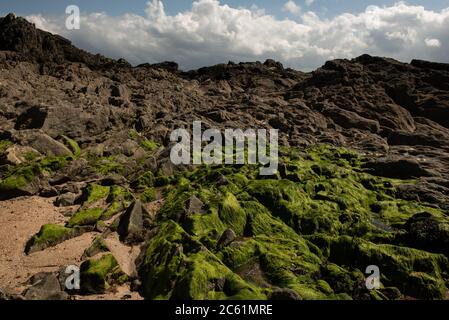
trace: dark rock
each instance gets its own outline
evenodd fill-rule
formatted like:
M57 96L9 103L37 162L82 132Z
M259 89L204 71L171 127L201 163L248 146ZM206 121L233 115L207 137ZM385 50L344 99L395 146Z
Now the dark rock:
M442 253L449 257L449 224L436 217L429 213L424 212L417 214L410 218L404 226L407 232L405 235L401 236L402 241L408 246L436 253Z
M285 288L274 288L269 298L269 300L279 300L283 301L298 300L302 300L302 298L296 292L291 289Z
M199 199L195 196L191 196L190 198L185 201L184 205L185 213L186 215L190 215L198 213L200 214L204 213L204 203Z
M26 290L23 295L26 300L67 300L68 296L62 289L57 275L53 273L40 273L35 275L30 278L29 283L32 286Z
M63 207L72 206L75 204L76 200L79 196L79 194L70 193L66 193L61 195L55 200L55 206L59 207Z
M435 175L422 167L418 161L412 159L390 158L382 158L363 164L363 168L368 172L375 175L392 178L404 179L408 179L422 177L427 177Z
M131 282L131 288L130 286L131 291L138 292L141 288L142 284L140 280L136 279Z
M40 153L49 156L67 156L72 155L72 152L63 144L55 140L46 134L41 132L29 131L22 131L16 133L15 137L22 145L26 145L30 146L36 150Z
M224 175L220 174L216 181L216 185L219 186L221 186L229 184L229 180Z
M232 243L236 238L237 237L235 233L232 229L228 228L223 233L217 243L217 248L220 249L225 247Z
M41 190L40 191L39 195L42 197L49 198L57 196L59 194L57 189L53 187L48 187Z
M131 204L121 218L118 229L119 235L120 233L121 240L127 243L138 243L144 241L144 227L143 225L144 217L148 215L143 207L140 200L136 200L133 204Z

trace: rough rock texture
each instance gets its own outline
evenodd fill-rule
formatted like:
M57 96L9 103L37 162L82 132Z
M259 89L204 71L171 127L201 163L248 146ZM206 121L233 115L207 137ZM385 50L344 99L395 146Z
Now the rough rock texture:
M117 61L76 49L68 40L39 30L22 18L10 15L0 19L0 200L32 195L55 196L57 206L70 206L65 225L46 224L27 244L26 253L44 250L88 231L106 235L119 231L124 243L142 243L140 258L131 262L139 272L138 279L130 279L123 275L114 256L101 244L93 243L82 266L85 294L108 291L117 283L129 282L148 299L445 299L448 285L449 163L449 65L415 60L408 64L389 59L364 55L352 60L333 60L310 74L286 68L278 62L230 63L184 72L173 62L132 66L122 59ZM280 159L279 173L269 177L259 177L257 166L243 165L219 166L174 166L170 160L170 133L177 128L191 129L193 120L201 120L204 128L279 129ZM381 270L381 289L368 291L365 286L365 270L368 265L378 265ZM36 288L25 298L49 297Z

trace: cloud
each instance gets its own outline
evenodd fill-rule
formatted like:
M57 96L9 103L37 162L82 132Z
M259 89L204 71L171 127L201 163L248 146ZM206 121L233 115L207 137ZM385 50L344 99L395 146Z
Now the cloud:
M426 40L425 38L425 42L428 47L434 47L438 48L441 47L441 43L439 39L431 39L427 38Z
M300 15L301 11L301 7L297 5L294 1L291 0L287 2L284 5L282 10L285 12L288 12L294 15Z
M276 18L255 7L251 8L235 8L222 4L216 0L196 0L189 10L173 15L166 14L162 1L154 0L149 2L145 13L110 16L104 13L93 13L81 16L81 29L70 31L65 28L65 17L54 17L38 15L27 17L40 28L59 34L73 41L75 45L95 53L98 52L114 58L124 57L134 64L146 62L152 63L167 60L178 61L183 69L188 69L230 61L252 61L273 58L282 62L288 66L303 70L311 70L321 65L327 60L337 58L350 58L366 53L374 55L387 56L406 61L416 58L436 61L449 62L449 42L440 39L449 39L449 8L438 12L427 10L423 7L399 3L386 7L370 6L363 12L357 14L345 13L330 19L322 19L312 12L306 12L300 15L297 21Z
M316 0L305 0L305 4L308 6L312 5L315 1Z

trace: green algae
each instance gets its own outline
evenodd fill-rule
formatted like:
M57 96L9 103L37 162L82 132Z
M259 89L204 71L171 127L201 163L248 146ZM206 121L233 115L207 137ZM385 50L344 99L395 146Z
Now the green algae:
M131 203L133 199L133 195L126 189L120 186L102 186L95 183L90 183L83 191L81 209L73 215L67 223L67 227L94 225L101 220L107 220L111 218L115 215L125 210Z
M70 149L75 157L79 157L81 153L81 149L77 142L74 140L68 137L63 135L62 137L64 141L64 142Z
M151 187L146 189L142 192L140 196L141 201L145 203L149 203L155 201L156 199L156 192L155 188Z
M13 145L13 143L11 141L7 140L0 140L0 153L2 153L6 151L9 147Z
M47 224L42 226L39 232L28 241L25 250L26 253L29 253L42 250L48 247L54 246L64 241L80 235L85 231L81 228L68 228L63 226L52 224Z
M109 253L97 259L90 259L82 263L80 267L81 279L81 290L85 293L103 293L112 285L116 283L118 284L126 282L127 278L121 270L115 257Z
M162 185L173 184L164 191L165 203L158 216L158 224L171 229L169 233L179 238L169 240L164 234L169 231L159 231L156 242L150 242L143 274L146 297L164 299L172 297L211 299L225 299L231 296L230 292L213 290L205 293L204 288L223 288L224 279L215 279L214 267L224 273L230 272L246 285L259 294L267 295L272 287L289 288L305 299L349 299L369 296L373 299L390 299L383 289L369 292L365 286L365 268L370 265L378 265L381 271L382 284L394 289L394 297L405 295L426 299L441 299L447 284L447 257L404 246L398 240L408 219L419 212L429 212L436 217L447 221L447 216L435 206L396 198L395 186L416 182L377 177L364 173L361 169L362 158L353 151L322 145L302 150L282 150L279 174L271 177L259 177L257 166L203 166L186 173L175 181L168 179ZM192 196L197 196L205 205L205 212L186 214L183 203ZM196 278L196 263L189 263L192 256L201 261L205 269L201 274L208 280L197 280L209 286L192 287L192 279ZM229 245L218 248L217 241L228 227L239 237ZM225 177L226 183L216 184L220 177ZM156 279L165 279L157 284Z
M87 209L78 211L75 215L73 215L67 223L67 227L72 228L70 227L79 226L94 225L99 219L100 221L103 211L101 208L90 208L92 209Z
M201 243L190 236L177 224L171 220L160 226L157 234L150 243L146 251L145 260L141 272L144 282L144 294L151 299L213 299L218 298L239 299L261 299L266 297L261 290L247 283L229 269L210 251L205 248Z

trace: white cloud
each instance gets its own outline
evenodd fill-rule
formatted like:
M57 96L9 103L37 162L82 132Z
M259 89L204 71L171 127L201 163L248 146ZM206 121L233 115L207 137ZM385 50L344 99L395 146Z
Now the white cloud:
M294 1L291 0L287 2L284 5L282 10L285 12L288 12L294 15L300 15L301 11L301 7L297 5Z
M434 47L438 48L441 47L441 43L439 39L433 39L427 38L426 37L425 42L428 47Z
M449 62L449 42L437 39L449 39L449 8L438 12L427 10L423 7L400 3L387 7L371 6L359 14L344 13L331 19L322 19L312 12L305 12L295 21L287 19L279 19L255 8L235 8L220 4L218 0L196 0L189 10L173 15L167 14L161 1L154 0L148 3L147 11L143 15L129 14L118 16L110 16L104 13L93 13L81 17L81 30L70 31L65 28L65 17L31 16L27 18L42 28L69 38L79 47L115 58L124 57L134 64L146 62L152 63L167 60L178 61L183 69L189 69L229 61L252 61L273 58L297 69L310 70L322 65L326 60L337 58L350 58L366 53L374 55L389 56L406 62L414 58Z
M308 6L312 5L315 1L316 0L305 0L305 4Z

